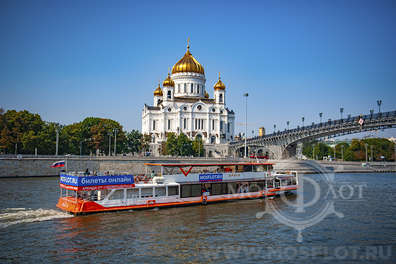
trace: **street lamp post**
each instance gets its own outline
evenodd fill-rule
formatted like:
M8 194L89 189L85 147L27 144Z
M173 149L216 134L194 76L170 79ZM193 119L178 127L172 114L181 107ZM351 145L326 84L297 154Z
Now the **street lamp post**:
M320 123L322 123L322 119L323 113L321 111L319 114L320 119Z
M113 129L113 131L115 136L114 141L114 156L116 156L116 138L118 130L117 128L115 129Z
M373 145L370 146L371 151L370 156L371 156L370 161L373 162Z
M287 121L287 130L289 130L289 127L290 121Z
M341 157L343 162L344 160L344 155L343 151L344 149L344 145L341 145Z
M315 159L315 144L313 144L312 147L312 154L313 152L312 157L314 161Z
M372 120L374 111L373 109L370 109L370 117Z
M244 153L244 157L247 158L247 99L249 95L250 94L246 93L243 96L246 98L245 103L245 140Z
M274 124L274 133L276 133L276 124Z
M381 113L381 108L382 100L377 100L377 104L379 108L379 113Z
M368 161L368 145L369 144L365 143L366 157L366 164Z
M304 128L304 125L305 117L302 117L302 125Z
M345 108L341 107L340 110L341 121L343 119L343 115L344 109Z
M108 134L109 138L109 149L108 156L111 156L111 136L112 134L109 130Z
M58 156L58 152L59 138L59 128L56 128L56 151L55 155Z

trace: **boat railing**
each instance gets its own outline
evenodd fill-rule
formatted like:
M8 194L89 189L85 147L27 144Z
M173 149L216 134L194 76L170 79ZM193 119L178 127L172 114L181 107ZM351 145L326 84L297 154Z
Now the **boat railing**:
M64 173L66 174L66 175L82 177L91 176L118 176L127 175L131 175L131 173L125 172L116 172L112 171L100 172L91 171L88 173L84 171L69 171Z

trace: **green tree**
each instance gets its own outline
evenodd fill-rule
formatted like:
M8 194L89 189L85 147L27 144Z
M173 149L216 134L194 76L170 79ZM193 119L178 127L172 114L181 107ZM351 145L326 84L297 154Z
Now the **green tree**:
M200 157L204 156L205 151L204 149L203 140L202 142L202 137L198 136L197 136L192 143L193 154L194 156L198 156Z
M180 133L178 137L177 138L177 146L178 154L181 156L192 156L193 154L192 142L184 133Z
M147 134L144 134L141 139L141 147L142 151L147 152L150 150L149 145L152 139L151 140L151 135Z
M343 155L345 161L346 159L346 152L349 147L349 144L345 142L340 142L342 143L338 143L335 147L336 153L336 159L337 159L341 160ZM342 152L343 150L343 154L342 156Z
M178 153L177 142L177 138L175 134L173 133L168 133L167 135L167 139L165 145L164 153L167 155L176 156L180 153Z
M142 134L137 130L132 130L131 132L127 133L126 134L126 151L133 154L138 153L141 151L142 145L141 146Z

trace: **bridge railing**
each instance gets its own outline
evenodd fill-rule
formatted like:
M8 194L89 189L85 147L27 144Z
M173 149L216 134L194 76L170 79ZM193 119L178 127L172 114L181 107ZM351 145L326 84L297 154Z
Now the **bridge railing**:
M262 136L258 136L246 139L250 142L259 139L264 139L287 134L299 133L299 132L308 130L311 131L317 129L330 129L340 125L345 126L356 126L361 118L363 119L364 123L370 123L374 122L381 121L391 120L396 118L396 111L390 111L388 112L382 112L373 114L363 115L334 120L329 119L328 121L310 125L308 126L299 127L291 129L287 129ZM236 144L241 144L244 140L242 139L239 141L230 142L231 145Z

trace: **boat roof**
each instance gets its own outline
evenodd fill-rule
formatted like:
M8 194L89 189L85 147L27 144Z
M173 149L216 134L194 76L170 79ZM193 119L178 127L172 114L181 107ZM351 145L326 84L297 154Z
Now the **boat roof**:
M248 162L244 162L242 163L146 163L143 165L150 166L154 166L173 167L177 167L194 166L199 167L218 166L223 166L242 165L256 165L254 166L261 165L274 165L274 163L260 163Z

